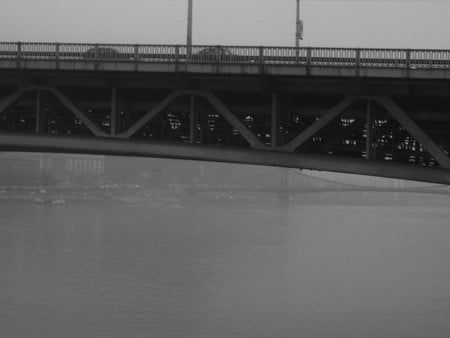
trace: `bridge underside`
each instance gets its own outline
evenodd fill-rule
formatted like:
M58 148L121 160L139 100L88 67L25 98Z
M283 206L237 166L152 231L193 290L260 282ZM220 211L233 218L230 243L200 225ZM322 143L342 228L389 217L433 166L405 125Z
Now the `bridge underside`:
M450 184L450 84L446 81L375 79L351 79L274 76L152 73L143 75L138 73L72 72L27 71L0 71L0 149L5 150L72 152L118 155L163 157L254 164L345 172Z

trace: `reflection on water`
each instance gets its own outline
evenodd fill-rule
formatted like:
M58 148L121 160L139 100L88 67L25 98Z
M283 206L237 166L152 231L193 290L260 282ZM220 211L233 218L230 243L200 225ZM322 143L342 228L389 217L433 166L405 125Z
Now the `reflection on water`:
M438 207L430 203L416 203L417 196L410 194L401 195L384 204L362 203L353 206L345 200L361 200L362 192L344 192L322 198L304 197L285 202L264 195L215 201L197 198L159 204L104 202L70 203L60 206L0 201L0 337L337 337L442 337L450 331L450 244L450 197L423 195L422 199L439 200Z

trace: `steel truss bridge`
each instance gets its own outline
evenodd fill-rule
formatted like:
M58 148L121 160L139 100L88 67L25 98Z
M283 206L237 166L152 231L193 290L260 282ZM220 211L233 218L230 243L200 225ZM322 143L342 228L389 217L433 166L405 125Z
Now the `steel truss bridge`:
M0 43L0 150L84 153L129 156L143 156L241 163L343 172L450 184L450 50L438 50L303 48L220 46L136 45L38 43Z

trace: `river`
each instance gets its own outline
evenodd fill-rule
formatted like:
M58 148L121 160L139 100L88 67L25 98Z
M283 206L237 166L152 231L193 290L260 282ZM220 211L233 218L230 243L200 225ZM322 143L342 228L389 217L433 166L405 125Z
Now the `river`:
M0 200L0 337L226 337L444 337L450 330L450 197L445 195L400 193L322 192L295 196L287 201L274 196L256 193L229 195L218 198L188 197L145 202L95 201L74 201L56 205Z

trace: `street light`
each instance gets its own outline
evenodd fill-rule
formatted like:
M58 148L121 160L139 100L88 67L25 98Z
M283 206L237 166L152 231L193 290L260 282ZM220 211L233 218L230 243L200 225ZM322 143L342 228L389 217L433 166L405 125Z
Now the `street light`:
M187 29L187 43L188 49L190 49L192 45L192 28L193 10L193 0L188 0L188 10Z
M296 27L295 44L296 48L299 48L299 41L303 39L303 22L304 21L300 20L300 0L296 0L297 5L296 16Z

